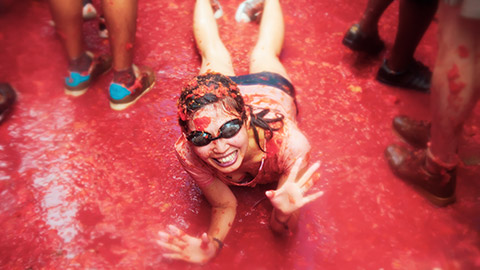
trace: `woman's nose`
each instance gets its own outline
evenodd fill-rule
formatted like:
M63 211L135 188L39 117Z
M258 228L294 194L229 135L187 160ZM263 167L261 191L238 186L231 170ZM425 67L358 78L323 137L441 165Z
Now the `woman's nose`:
M218 154L224 153L228 148L226 141L224 138L221 138L214 141L213 140L214 148L213 146L213 151Z

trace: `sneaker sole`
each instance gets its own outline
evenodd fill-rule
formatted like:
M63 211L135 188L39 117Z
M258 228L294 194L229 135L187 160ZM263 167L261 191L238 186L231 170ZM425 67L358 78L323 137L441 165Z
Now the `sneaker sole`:
M134 100L128 103L117 104L113 103L110 100L110 108L114 110L119 111L123 110L134 104L144 95L152 89L155 85L155 80L149 88L148 88Z
M377 72L377 74L375 78L377 81L383 84L388 86L400 88L414 91L427 94L430 93L430 89L421 88L417 87L414 87L400 83L392 82L392 81L385 78Z
M70 90L66 88L64 88L64 93L67 95L71 96L76 97L80 96L84 94L88 91L88 88L83 89L79 90Z
M430 93L430 89L421 88L408 86L408 85L397 84L390 81L377 76L376 79L379 82L387 86L400 88L403 89L414 91L427 94Z

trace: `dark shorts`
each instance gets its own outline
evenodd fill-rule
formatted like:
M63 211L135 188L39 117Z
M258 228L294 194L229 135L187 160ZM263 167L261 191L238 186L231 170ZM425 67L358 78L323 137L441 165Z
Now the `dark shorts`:
M268 72L259 72L261 73L256 73L244 75L236 76L230 76L230 80L231 79L238 85L262 85L271 86L279 89L288 94L295 99L295 90L293 85L284 77L276 73Z

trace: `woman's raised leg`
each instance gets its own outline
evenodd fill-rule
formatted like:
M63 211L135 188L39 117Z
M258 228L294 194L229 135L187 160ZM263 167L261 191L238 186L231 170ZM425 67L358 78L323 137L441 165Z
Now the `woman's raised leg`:
M193 29L197 47L202 58L202 62L200 70L200 74L206 73L208 71L218 72L228 76L233 76L235 75L230 55L220 38L216 21L210 0L197 0L195 6L193 24Z
M260 25L260 31L258 40L252 52L250 62L250 73L256 73L265 71L277 73L288 79L289 79L286 70L280 61L279 57L282 49L284 38L284 22L282 10L278 0L265 0L263 13Z

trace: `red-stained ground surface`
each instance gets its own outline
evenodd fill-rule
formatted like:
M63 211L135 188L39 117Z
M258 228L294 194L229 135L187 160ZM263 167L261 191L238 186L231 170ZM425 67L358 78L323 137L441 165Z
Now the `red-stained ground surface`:
M106 89L112 77L111 73L100 79L84 96L74 98L64 95L62 83L66 68L66 55L51 26L47 1L16 1L0 15L0 81L8 81L18 90L19 98L11 117L0 126L0 269L201 269L190 264L165 261L155 241L157 232L170 224L176 224L190 233L198 235L208 228L209 207L199 190L178 163L172 147L180 131L176 123L175 103L183 81L197 74L200 62L191 31L193 0L140 1L135 59L137 63L151 66L157 73L156 87L129 110L118 112L109 109ZM272 187L234 188L239 204L237 216L223 251L204 269L480 269L480 111L478 105L473 119L467 123L461 153L465 163L458 171L457 204L437 209L390 173L382 152L390 142L401 142L391 131L391 117L401 113L424 119L429 119L429 95L383 86L373 79L382 58L369 59L351 52L340 44L343 34L361 15L367 1L338 1L282 0L286 22L286 36L282 59L297 89L301 128L305 131L313 146L313 159L322 160L321 175L314 189L325 191L325 195L303 209L298 230L285 240L272 234L267 223L271 207L264 197L264 190ZM258 33L256 24L237 24L234 19L235 10L240 1L223 0L225 15L218 21L222 37L232 54L237 74L246 74L248 65L248 55ZM436 23L432 23L417 51L416 58L433 67L437 48L435 40ZM387 54L393 43L397 23L398 1L387 10L380 23L380 32L387 45ZM97 37L97 21L84 24L87 47L94 51L108 51L108 42Z

